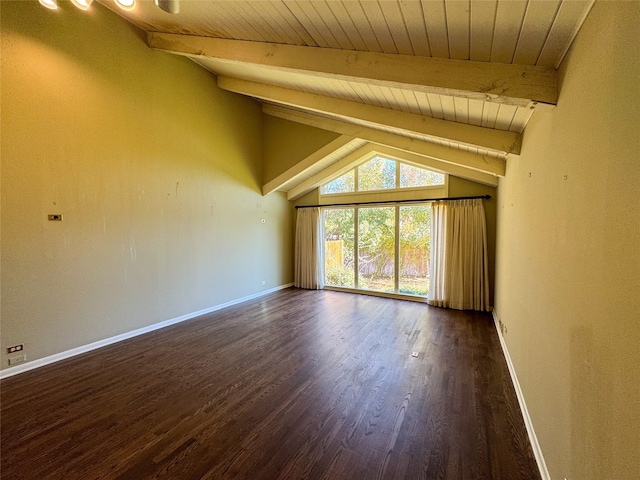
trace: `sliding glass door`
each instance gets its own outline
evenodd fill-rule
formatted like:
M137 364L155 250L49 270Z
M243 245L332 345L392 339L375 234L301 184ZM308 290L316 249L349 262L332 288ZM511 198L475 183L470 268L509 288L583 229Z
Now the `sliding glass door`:
M350 288L355 288L355 257L354 253L355 239L355 211L352 207L344 209L330 209L324 211L324 227L325 239L324 246L325 280L326 285Z
M325 210L324 221L325 241L324 245L325 277L325 285L391 293L426 296L428 292L428 280L430 245L430 206L425 204L367 207L332 208Z
M396 207L372 207L370 208L361 208L357 209L358 227L358 288L368 290L387 292L395 292L395 219Z
M398 293L427 296L429 284L429 273L431 217L430 205L417 205L415 206L399 206L399 270Z

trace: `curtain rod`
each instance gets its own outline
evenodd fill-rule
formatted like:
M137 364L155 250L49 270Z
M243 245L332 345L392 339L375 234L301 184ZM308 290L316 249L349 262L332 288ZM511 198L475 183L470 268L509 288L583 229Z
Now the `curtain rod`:
M382 201L376 201L355 203L314 205L299 206L295 206L296 209L303 208L328 207L343 206L379 205L380 204L415 203L437 201L451 201L455 200L478 199L490 199L492 195L483 195L481 196L473 196L451 197L445 198L423 199L402 200Z

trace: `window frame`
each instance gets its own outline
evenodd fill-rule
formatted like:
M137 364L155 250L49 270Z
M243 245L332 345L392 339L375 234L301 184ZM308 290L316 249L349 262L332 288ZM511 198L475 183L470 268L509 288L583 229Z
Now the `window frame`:
M408 299L421 302L427 302L427 296L400 292L400 238L401 232L400 228L401 214L402 207L423 206L430 208L431 200L416 200L416 201L392 203L393 204L367 205L334 205L325 207L321 207L323 212L331 210L342 209L353 209L353 250L354 272L353 287L325 284L324 289L356 293L378 296L393 298ZM376 290L365 289L360 286L359 243L360 236L359 231L360 209L375 208L377 207L392 207L395 209L394 216L395 223L394 232L394 292L388 292ZM326 242L323 238L322 245L322 257L324 262L326 257L325 254ZM322 215L323 231L325 218L324 214Z
M378 194L384 194L413 191L420 191L440 189L448 190L449 174L440 171L408 162L380 155L375 155L341 175L318 187L318 193L320 197L354 196ZM359 170L361 166L376 158L379 158L395 162L395 187L386 189L364 190L359 190ZM400 187L400 164L425 170L443 175L443 184L433 185L406 187ZM323 193L323 188L330 183L352 171L354 172L354 191L330 193Z

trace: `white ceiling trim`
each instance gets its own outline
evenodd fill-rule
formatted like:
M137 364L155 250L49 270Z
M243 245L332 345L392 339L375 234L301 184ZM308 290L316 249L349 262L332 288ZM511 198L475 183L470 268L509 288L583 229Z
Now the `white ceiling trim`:
M504 176L506 169L506 159L485 155L480 155L423 141L408 137L401 136L396 134L323 117L276 106L263 104L263 112L269 115L331 131L356 138L360 138L372 143L385 145L400 150L432 158L447 163L458 165L492 175Z
M463 178L494 187L498 186L498 177L459 166L439 161L429 157L415 154L378 144L367 143L356 150L344 156L322 170L294 186L287 191L287 200L295 200L315 189L341 176L361 164L377 156L381 156L393 160Z
M285 185L293 181L298 177L304 174L304 172L311 168L323 159L337 150L346 146L357 139L348 135L342 135L310 155L306 157L282 173L272 180L264 184L262 188L263 196L276 190L282 189Z
M432 158L400 150L383 145L375 145L374 149L377 154L384 157L426 168L440 172L449 174L466 179L494 187L498 187L498 177L493 175L436 160Z
M574 41L578 33L596 1L597 0L590 0L588 4L585 8L578 20L575 24L571 33L569 37L568 41L565 41L564 47L554 65L555 70L559 69L567 53ZM569 4L568 2L565 3Z
M343 175L356 166L376 156L373 144L367 143L356 150L338 160L329 166L294 187L287 192L287 200L294 200L304 195L312 190L337 178Z

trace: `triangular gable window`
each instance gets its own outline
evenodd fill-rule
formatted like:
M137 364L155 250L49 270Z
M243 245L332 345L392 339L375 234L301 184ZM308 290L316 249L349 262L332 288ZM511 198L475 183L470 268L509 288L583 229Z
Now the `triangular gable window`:
M441 186L445 184L445 175L440 173L377 156L371 159L321 187L321 194L337 194L409 188L416 188L436 186Z

